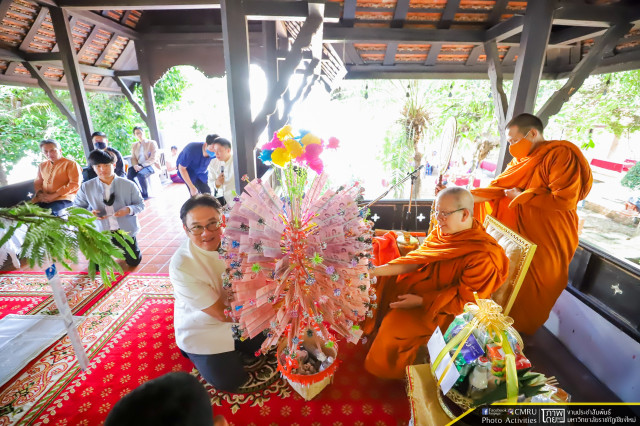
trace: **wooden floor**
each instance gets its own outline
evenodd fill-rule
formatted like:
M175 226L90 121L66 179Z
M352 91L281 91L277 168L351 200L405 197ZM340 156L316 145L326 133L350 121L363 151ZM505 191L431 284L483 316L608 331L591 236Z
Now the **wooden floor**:
M171 256L186 238L179 216L179 211L182 205L188 198L188 193L184 184L171 184L156 191L155 196L145 201L145 210L138 216L141 229L137 237L138 243L142 253L142 262L136 268L130 268L122 261L123 269L133 272L148 273L168 273ZM86 271L89 263L82 257L78 264L72 266L73 271ZM24 260L21 271L42 271L42 267L29 268ZM4 269L13 269L8 261Z

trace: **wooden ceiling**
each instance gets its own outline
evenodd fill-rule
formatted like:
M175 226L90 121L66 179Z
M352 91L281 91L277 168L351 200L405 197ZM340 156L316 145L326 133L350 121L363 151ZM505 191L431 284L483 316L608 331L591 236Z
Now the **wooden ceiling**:
M323 74L333 81L346 78L486 78L486 57L483 44L488 39L496 40L500 59L507 75L514 69L518 54L522 19L527 7L527 1L489 0L328 0L327 9L339 16L339 22L324 24ZM615 9L620 6L637 14L633 27L606 57L601 71L640 68L640 7L639 2L615 0L561 0L562 10L554 24L546 57L545 78L558 78L570 72L616 17ZM140 34L136 30L146 9L157 9L161 7L144 0L112 0L109 4L140 5L139 10L122 9L93 11L69 7L73 39L86 89L119 91L109 76L115 71L136 69L135 54L132 41ZM21 58L36 59L41 73L56 87L65 87L64 74L61 63L42 54L57 52L56 40L46 5L67 5L75 1L33 0L0 0L0 84L35 84L29 72L23 65ZM301 22L283 22L289 37L295 38ZM216 8L216 1L212 0L206 6ZM203 8L204 2L198 1L194 8ZM173 3L165 0L159 4Z

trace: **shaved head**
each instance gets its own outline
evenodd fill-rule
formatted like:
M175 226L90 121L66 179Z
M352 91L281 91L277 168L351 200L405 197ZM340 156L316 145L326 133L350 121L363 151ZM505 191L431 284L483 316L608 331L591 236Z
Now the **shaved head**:
M466 189L462 187L449 187L439 192L437 199L438 201L445 197L449 198L456 204L456 208L464 208L469 210L472 215L473 213L474 203L473 199L473 195Z
M435 203L435 212L437 221L441 231L446 234L454 234L473 227L473 212L474 204L472 194L464 188L460 187L451 187L440 191Z

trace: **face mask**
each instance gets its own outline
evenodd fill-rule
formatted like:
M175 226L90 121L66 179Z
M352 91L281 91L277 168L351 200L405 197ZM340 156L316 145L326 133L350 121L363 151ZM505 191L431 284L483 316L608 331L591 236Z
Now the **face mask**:
M207 149L206 150L207 154L212 158L216 158L216 156L215 152L211 151Z
M521 139L517 142L509 146L509 152L514 158L519 159L526 157L530 153L533 143L531 140L527 139L528 132L525 137Z
M106 149L107 145L107 143L103 142L95 142L94 145L95 148L98 149L102 150Z

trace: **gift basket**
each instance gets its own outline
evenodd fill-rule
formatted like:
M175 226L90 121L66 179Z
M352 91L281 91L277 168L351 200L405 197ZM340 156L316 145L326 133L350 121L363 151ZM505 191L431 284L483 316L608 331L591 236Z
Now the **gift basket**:
M480 299L476 299L476 303L467 303L462 314L456 317L449 326L444 335L445 346L432 361L431 370L439 386L445 381L450 369L457 369L455 384L443 395L441 388L438 394L442 408L453 418L470 408L501 401L509 403L524 402L568 402L570 398L563 390L549 384L549 380L542 374L533 372L531 363L523 353L524 345L519 334L512 326L513 319L503 315L501 306L489 299Z
M368 272L371 265L372 237L372 223L365 220L366 212L359 209L356 201L364 191L357 182L349 186L342 186L335 190L327 189L327 175L322 173L323 163L319 156L325 148L337 148L338 142L334 137L327 143L309 132L294 136L290 126L284 126L262 149L261 159L276 166L276 173L283 193L279 196L266 180L256 179L248 183L227 216L225 234L221 250L229 268L223 277L223 286L233 292L233 302L227 312L239 325L233 328L238 339L252 338L262 333L267 336L260 350L265 354L271 346L277 346L278 368L298 393L306 399L311 399L331 381L338 365L336 340L341 337L356 344L362 335L359 325L374 306L375 295Z

